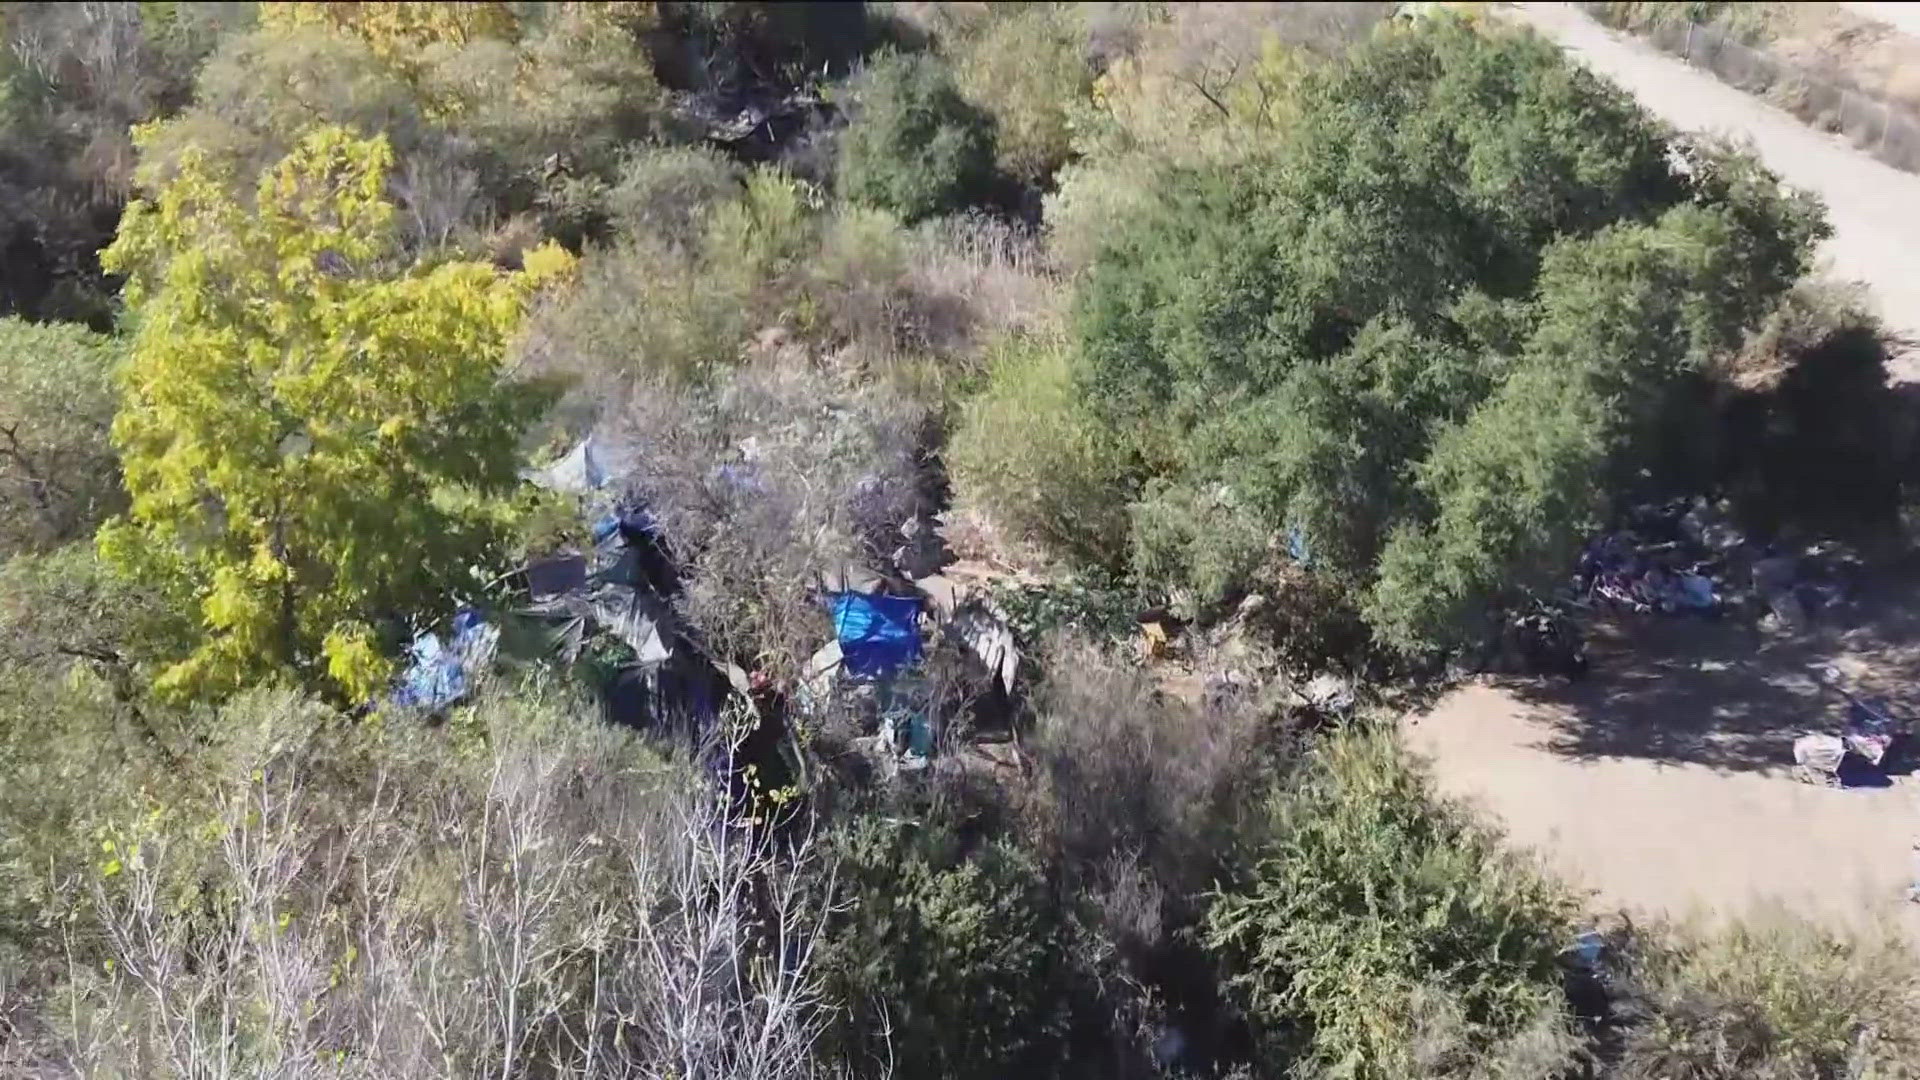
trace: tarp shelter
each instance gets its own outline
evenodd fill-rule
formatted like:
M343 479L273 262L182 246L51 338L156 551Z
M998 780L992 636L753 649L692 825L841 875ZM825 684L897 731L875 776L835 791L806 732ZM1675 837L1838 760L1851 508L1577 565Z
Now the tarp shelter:
M580 443L567 455L545 469L531 470L524 474L528 480L546 489L574 494L586 494L604 487L611 475L602 460L603 454L595 439L590 435Z
M917 624L922 602L920 598L843 592L830 595L828 601L845 670L856 677L880 679L889 677L921 658L922 650Z

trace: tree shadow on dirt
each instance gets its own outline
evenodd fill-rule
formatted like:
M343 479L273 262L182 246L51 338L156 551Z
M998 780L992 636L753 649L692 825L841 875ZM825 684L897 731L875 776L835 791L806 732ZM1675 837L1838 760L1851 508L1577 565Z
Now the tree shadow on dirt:
M1553 730L1544 747L1571 758L1631 757L1739 771L1761 771L1792 766L1792 741L1803 733L1840 731L1847 711L1843 697L1818 683L1814 672L1824 664L1838 665L1849 690L1884 702L1898 717L1920 716L1920 611L1897 600L1916 593L1915 578L1880 583L1880 599L1843 621L1827 621L1790 635L1769 634L1746 622L1653 617L1607 623L1594 629L1592 674L1580 682L1515 681L1508 687L1538 710L1538 718Z

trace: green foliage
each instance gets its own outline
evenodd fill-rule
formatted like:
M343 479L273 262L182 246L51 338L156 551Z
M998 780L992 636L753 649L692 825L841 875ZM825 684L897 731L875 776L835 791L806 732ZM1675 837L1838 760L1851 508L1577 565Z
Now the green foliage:
M1131 556L1133 569L1143 582L1187 588L1208 603L1234 593L1270 556L1274 541L1265 521L1254 515L1230 486L1195 487L1156 477L1144 486L1140 499L1131 506Z
M1441 801L1389 733L1358 731L1334 736L1317 747L1298 775L1271 797L1264 852L1248 875L1218 896L1206 919L1205 939L1229 967L1231 985L1271 1046L1338 1077L1371 1078L1466 1075L1488 1050L1515 1037L1537 1038L1540 1023L1565 1027L1557 955L1570 936L1573 904L1561 888L1509 851L1462 807ZM1449 1046L1424 1045L1420 1037L1443 1033L1434 1021L1442 1016Z
M194 106L149 137L142 161L154 176L164 176L190 147L248 177L282 157L314 124L340 125L363 137L386 137L396 154L395 185L412 245L430 248L502 216L535 214L546 233L575 243L605 230L605 191L628 144L657 132L665 102L640 39L647 22L618 4L566 3L522 24L502 4L272 5L259 31L226 39L197 77Z
M1140 607L1137 596L1123 586L1094 576L1057 582L1000 584L993 589L994 604L1025 650L1038 650L1059 633L1073 633L1094 641L1108 641L1132 636L1137 628L1135 616Z
M30 324L16 318L0 318L0 563L16 552L37 550L85 536L121 503L117 462L106 439L115 411L112 373L121 351L116 341L71 324Z
M1629 1032L1618 1074L1625 1080L1784 1080L1802 1078L1883 1077L1894 1080L1920 1075L1920 975L1915 975L1910 944L1884 931L1854 937L1783 913L1772 913L1710 933L1682 933L1665 938L1656 930L1639 932L1623 997L1636 1022Z
M1789 5L1756 2L1736 3L1723 0L1608 0L1608 2L1588 3L1581 5L1603 23L1643 33L1654 27L1688 23L1709 24L1732 32L1747 45L1764 45L1774 37L1783 21L1782 15Z
M1058 2L1006 6L984 27L947 51L952 53L958 87L966 97L993 117L996 135L996 163L1001 171L1028 184L1046 184L1071 155L1073 110L1090 99L1094 76L1087 62L1085 12L1080 6Z
M1132 491L1134 465L1121 438L1087 411L1076 386L1072 345L1056 336L1038 335L1004 340L989 349L987 386L967 402L947 455L958 498L986 509L996 523L1013 536L1083 564L1116 568L1123 566L1128 534L1127 503Z
M1134 513L1135 558L1144 577L1192 588L1202 602L1247 587L1288 535L1310 555L1307 569L1360 601L1382 642L1413 651L1477 634L1486 608L1550 580L1629 470L1650 465L1653 425L1680 379L1736 343L1798 275L1823 228L1816 208L1749 161L1706 146L1690 148L1686 172L1669 170L1664 134L1617 93L1534 37L1444 20L1374 37L1340 66L1310 70L1293 89L1287 141L1266 157L1177 176L1174 193L1109 240L1081 290L1077 323L1085 360L1080 377L1095 409L1112 423L1176 448Z
M111 322L111 285L100 272L95 253L111 238L114 219L127 195L134 157L128 128L171 112L183 103L196 65L223 24L244 18L243 5L210 3L94 4L10 3L0 7L0 251L0 315L85 321L102 330Z
M584 261L580 286L538 318L529 351L541 357L546 368L582 380L594 400L601 401L642 379L696 380L737 360L749 334L763 327L754 321L758 315L773 323L804 255L817 243L817 225L800 184L781 172L762 169L733 191L715 190L712 203L661 213L685 214L691 242L676 242L673 236L641 231L617 246L591 253Z
M563 252L537 251L524 272L503 275L485 264L449 263L392 274L394 208L383 197L391 153L384 140L359 140L338 128L320 130L261 178L252 207L229 195L232 180L192 152L152 199L130 206L106 265L127 277L126 298L138 326L114 431L132 500L130 516L103 529L100 548L119 569L170 590L180 605L198 607L206 631L191 653L160 676L159 689L192 695L225 693L282 669L360 696L379 679L375 628L435 610L464 588L471 569L497 541L495 519L475 502L508 492L517 482L516 440L541 404L527 386L501 382L500 363L532 291L572 263Z
M429 123L411 85L359 39L310 30L295 32L263 31L226 38L196 76L193 108L149 131L140 150L147 183L165 180L187 153L198 153L233 170L241 178L255 175L289 152L313 124L337 124L366 137L381 136L402 152L422 146L429 137Z
M963 98L946 67L936 58L923 54L889 53L874 61L865 71L858 88L856 117L843 134L838 167L839 190L848 199L892 210L909 222L951 211L982 199L992 178L994 135L992 118Z
M1009 844L990 841L964 853L955 837L939 831L921 831L883 820L866 819L852 825L834 841L838 875L850 903L821 949L828 987L850 1011L838 1030L829 1033L842 1056L865 1072L891 1059L895 1075L951 1077L960 1080L1046 1075L1065 1031L1070 1003L1071 925L1032 858Z
M737 167L714 150L688 147L648 147L632 152L621 164L605 200L616 231L628 238L650 237L685 245L696 239L711 209L740 197L743 182Z
M515 43L481 37L456 54L424 53L437 66L423 82L423 92L445 115L444 125L453 136L477 141L482 178L512 207L530 193L533 205L542 207L555 196L555 164L577 177L611 177L626 145L657 132L666 104L639 36L645 28L618 12L619 4L567 3Z

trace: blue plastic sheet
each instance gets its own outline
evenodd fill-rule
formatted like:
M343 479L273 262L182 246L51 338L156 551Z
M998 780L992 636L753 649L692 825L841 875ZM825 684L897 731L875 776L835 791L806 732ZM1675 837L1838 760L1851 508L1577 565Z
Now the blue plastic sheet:
M921 644L917 624L922 601L917 597L901 597L844 592L829 595L829 603L845 669L855 677L884 678L921 659Z

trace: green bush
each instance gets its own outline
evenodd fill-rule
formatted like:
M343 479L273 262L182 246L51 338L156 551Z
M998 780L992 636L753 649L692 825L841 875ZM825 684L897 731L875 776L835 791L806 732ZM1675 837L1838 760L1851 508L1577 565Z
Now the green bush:
M1568 895L1460 806L1440 800L1389 732L1354 731L1323 742L1268 803L1268 839L1251 871L1220 894L1206 917L1205 940L1223 958L1233 990L1273 1050L1355 1080L1470 1075L1489 1058L1520 1054L1566 1060L1572 1050L1557 956L1571 940L1573 905Z
M830 1039L840 1057L863 1075L890 1075L881 1065L893 1062L891 1075L986 1080L1009 1076L1048 1076L1066 1032L1073 995L1069 977L1073 950L1071 922L1031 857L1004 842L989 841L965 853L956 838L934 825L923 831L878 818L850 825L832 846L848 908L839 916L821 955L827 986L848 1013Z
M738 167L711 149L690 147L648 147L633 152L621 162L605 201L615 229L628 239L653 238L684 245L696 240L708 214L716 207L741 197L742 181Z
M1007 338L989 349L987 385L966 403L947 456L958 499L983 508L999 526L1022 541L1036 543L1049 552L1086 565L1110 568L1123 567L1128 540L1127 504L1132 494L1133 462L1119 436L1084 408L1076 387L1071 344L1049 334Z
M1858 937L1779 912L1712 932L1665 936L1656 928L1638 930L1628 961L1633 970L1622 993L1633 1020L1617 1074L1623 1080L1838 1080L1843 1077L1920 1077L1920 972L1915 968L1910 944L1883 930Z
M84 536L123 503L117 460L108 439L117 401L112 376L122 350L119 342L72 324L31 324L16 318L0 318L0 563L15 552L43 549Z
M1086 10L1075 4L1041 3L1001 7L985 26L952 49L958 86L964 95L991 115L995 123L997 163L1002 172L1029 184L1046 185L1071 155L1072 111L1090 98L1094 75L1087 61Z
M855 92L855 117L842 134L838 171L838 189L848 199L891 210L910 223L982 200L993 177L994 136L991 118L962 97L946 67L936 58L922 54L889 53L874 61L862 75Z

